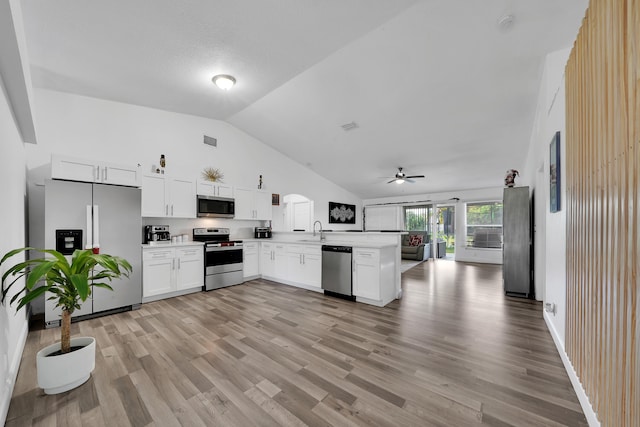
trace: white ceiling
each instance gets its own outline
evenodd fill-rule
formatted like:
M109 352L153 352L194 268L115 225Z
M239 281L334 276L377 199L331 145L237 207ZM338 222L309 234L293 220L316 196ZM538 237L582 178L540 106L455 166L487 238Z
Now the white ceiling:
M506 169L523 167L533 122L545 54L572 45L588 0L270 0L206 1L144 0L130 1L22 0L33 82L36 86L227 121L362 198L369 198L501 186ZM386 184L401 165L408 174L424 174L427 178L414 184ZM227 93L212 85L210 78L217 73L233 74L239 83ZM500 29L496 21L507 12L516 18L509 30ZM354 121L360 126L346 133L340 125Z

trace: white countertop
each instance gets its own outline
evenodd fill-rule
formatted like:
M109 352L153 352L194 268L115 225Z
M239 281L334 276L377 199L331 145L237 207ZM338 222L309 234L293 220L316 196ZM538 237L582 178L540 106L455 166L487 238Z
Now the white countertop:
M309 241L310 239L293 240L273 238L266 238L258 239L252 238L250 239L241 239L245 242L265 242L289 244L296 244L317 246L326 245L348 246L358 248L363 248L378 249L388 247L393 247L398 246L394 243L382 242L356 241L322 241Z
M161 248L172 247L193 246L203 246L204 244L203 242L193 241L179 242L173 243L169 241L167 242L156 242L148 244L141 244L142 248Z

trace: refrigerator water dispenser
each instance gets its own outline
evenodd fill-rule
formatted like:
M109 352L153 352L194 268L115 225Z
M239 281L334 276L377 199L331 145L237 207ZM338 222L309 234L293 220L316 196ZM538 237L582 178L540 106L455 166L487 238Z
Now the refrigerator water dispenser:
M64 255L72 255L76 249L81 250L83 249L82 241L83 229L76 229L74 230L56 230L56 251L57 251Z

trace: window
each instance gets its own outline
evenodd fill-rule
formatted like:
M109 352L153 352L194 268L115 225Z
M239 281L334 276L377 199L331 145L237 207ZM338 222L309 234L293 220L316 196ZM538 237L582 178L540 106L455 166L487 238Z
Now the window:
M432 209L431 205L422 205L418 206L404 207L405 230L410 231L428 231L431 235L431 223Z
M503 206L502 202L480 202L478 203L467 203L466 208L466 246L477 248L502 248L502 218Z

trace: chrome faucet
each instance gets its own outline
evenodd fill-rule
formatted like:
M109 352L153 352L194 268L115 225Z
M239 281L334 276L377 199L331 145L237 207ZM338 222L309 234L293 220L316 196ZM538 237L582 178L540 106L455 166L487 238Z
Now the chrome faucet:
M313 235L315 238L316 232L316 223L319 224L320 228L319 232L320 234L320 241L324 241L326 240L323 234L322 226L320 221L318 220L316 220L313 225Z

